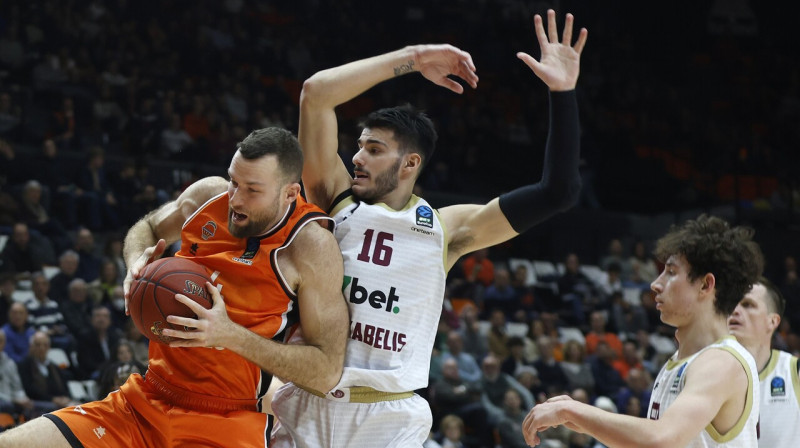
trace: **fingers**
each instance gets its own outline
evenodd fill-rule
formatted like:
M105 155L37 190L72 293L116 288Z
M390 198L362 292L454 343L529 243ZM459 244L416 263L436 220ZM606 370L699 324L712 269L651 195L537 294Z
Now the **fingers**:
M212 307L223 306L224 308L224 299L220 293L216 286L209 282L205 282L205 286L207 290L211 296L212 303Z
M200 320L179 316L171 315L167 317L167 322L171 323L171 324L185 327L190 328L197 328L200 324ZM176 331L174 330L164 329L164 331Z
M572 36L574 17L571 13L567 13L564 28L562 35L562 40L561 42L565 45L571 45L572 40Z
M467 56L468 59L463 60L459 63L460 69L458 73L458 76L467 82L473 89L477 88L477 84L479 79L475 71L476 70L468 53Z
M202 316L205 311L208 311L204 307L188 297L182 294L176 294L175 297L176 300L185 305L193 312L198 316Z
M558 43L558 35L557 28L555 11L551 9L547 10L548 26L548 34L550 43Z
M537 14L534 17L535 32L536 36L541 48L544 49L544 48L548 41L544 30L541 16Z
M528 54L523 52L518 52L517 57L521 60L527 65L528 65L531 70L538 75L538 70L541 66L540 62L536 60Z
M446 77L442 77L436 84L452 91L459 94L463 93L464 90L462 85L455 81Z
M578 40L573 48L579 54L581 53L585 45L588 35L588 31L586 28L582 28L580 31Z
M152 262L152 261L161 257L164 253L166 249L166 243L164 239L159 239L155 246L153 246L149 261L147 262Z

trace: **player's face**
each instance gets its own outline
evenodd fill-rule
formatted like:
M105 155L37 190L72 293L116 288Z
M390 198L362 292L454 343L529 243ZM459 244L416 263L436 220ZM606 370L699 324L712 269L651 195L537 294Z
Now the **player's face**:
M728 326L729 332L733 335L741 342L756 342L764 340L769 341L776 325L774 321L776 314L771 312L767 304L767 289L761 284L755 284L752 289L748 292L735 308L733 313L728 317Z
M697 302L696 299L702 287L701 279L690 281L688 275L691 267L684 256L674 255L667 259L664 269L657 279L651 284L651 288L656 294L655 300L657 309L661 312L661 320L668 325L679 327L690 321L694 311L694 306Z
M379 202L385 197L396 189L398 185L399 171L403 158L399 150L399 146L394 137L394 132L390 130L365 128L358 141L359 150L353 158L354 169L352 190L355 196L367 202Z
M266 156L253 160L246 159L237 151L234 156L228 171L229 177L228 190L229 204L228 227L229 231L234 237L241 238L253 237L263 234L276 224L283 217L278 215L282 209L280 200L281 186L281 180L277 158L273 156Z

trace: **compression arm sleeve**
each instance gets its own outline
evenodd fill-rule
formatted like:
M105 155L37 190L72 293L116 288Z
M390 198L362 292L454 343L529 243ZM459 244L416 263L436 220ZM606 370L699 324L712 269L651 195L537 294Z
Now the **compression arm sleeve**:
M579 170L580 136L578 110L575 90L561 92L550 92L549 112L550 118L542 178L538 183L525 186L501 195L499 199L500 208L515 231L521 233L559 212L568 210L578 201L581 185Z

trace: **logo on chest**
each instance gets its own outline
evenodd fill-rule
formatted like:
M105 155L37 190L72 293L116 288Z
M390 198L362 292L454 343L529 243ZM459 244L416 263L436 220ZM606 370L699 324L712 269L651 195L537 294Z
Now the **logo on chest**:
M430 228L433 228L433 212L431 208L426 206L419 206L416 210L416 223L418 226L422 226Z
M215 235L217 229L217 225L214 221L209 221L201 227L201 236L203 240L207 240L211 238Z
M399 314L400 310L398 303L400 299L396 292L396 288L391 286L388 293L378 290L372 291L368 291L365 287L358 284L359 278L346 276L344 277L343 291L350 285L349 301L354 304L361 304L368 303L373 309L382 309L390 313Z

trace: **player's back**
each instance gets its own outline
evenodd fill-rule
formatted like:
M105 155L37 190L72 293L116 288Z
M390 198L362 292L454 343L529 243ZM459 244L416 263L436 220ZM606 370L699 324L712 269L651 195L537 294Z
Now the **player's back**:
M800 439L800 378L798 378L798 358L780 350L772 350L770 360L759 376L761 398L760 417L760 427L758 444L760 448L786 448L798 446Z

